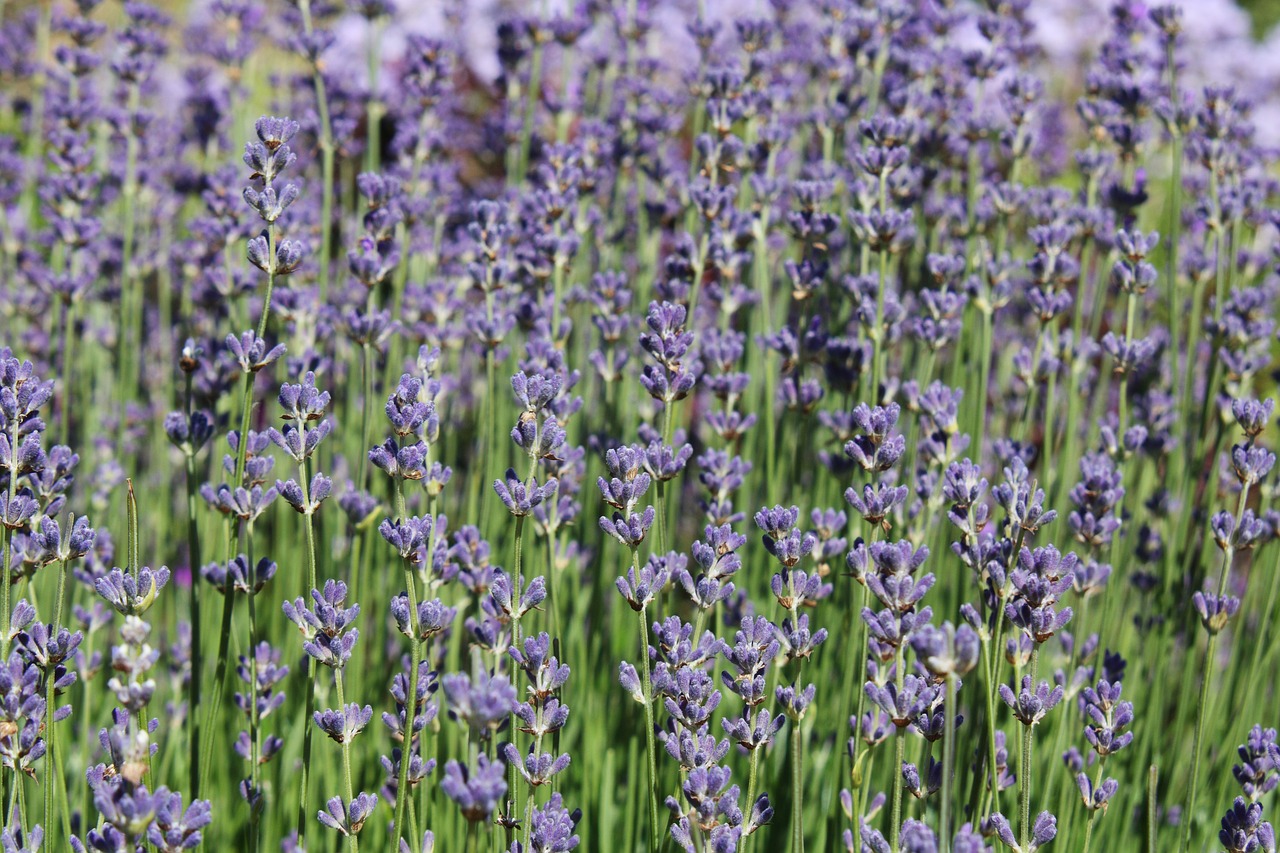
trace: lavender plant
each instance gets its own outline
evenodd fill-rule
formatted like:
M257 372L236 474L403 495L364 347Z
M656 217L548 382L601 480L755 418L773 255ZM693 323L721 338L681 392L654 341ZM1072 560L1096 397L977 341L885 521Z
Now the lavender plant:
M1215 43L1231 10L1017 0L799 0L736 8L663 0L560 4L322 2L173 4L0 3L0 840L4 851L365 850L888 851L1274 849L1276 619L1280 608L1274 360L1280 257L1274 82L1261 61L1214 62L1254 54Z

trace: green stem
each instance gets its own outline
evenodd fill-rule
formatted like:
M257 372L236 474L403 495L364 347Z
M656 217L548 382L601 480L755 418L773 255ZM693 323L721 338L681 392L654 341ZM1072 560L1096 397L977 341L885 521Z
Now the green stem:
M406 803L411 799L408 787L408 773L412 749L413 727L416 711L418 676L421 654L417 608L416 582L412 563L405 559L403 566L403 573L409 607L411 636L410 641L411 671L409 675L401 757L396 795L394 824L395 842L397 847L400 840L405 839L404 818ZM399 479L394 479L397 519L405 519L405 507Z
M51 671L45 674L47 724L45 740L47 744L47 772L44 784L43 825L50 836L50 848L56 849L52 836L54 824L54 794L57 781L62 776L62 765L60 752L57 747L56 736L57 725L51 717L55 708L55 674ZM64 805L64 820L66 817L66 810Z
M792 834L791 847L792 853L804 853L803 816L803 744L801 720L795 718L792 722L791 729L792 791ZM901 759L901 744L899 750L899 759ZM898 821L895 814L895 827ZM896 840L897 832L895 828L894 835ZM797 686L800 681L797 675Z
M0 653L7 658L10 642L12 606L12 587L13 577L10 568L12 561L12 529L6 525L3 534L3 562L0 562L0 572L4 573L2 612L1 616L3 629L0 635ZM19 478L15 467L11 467L9 471L8 498L10 507L14 502ZM10 448L18 448L19 418L10 419L10 431L9 444Z
M188 719L190 727L188 734L188 761L190 796L193 800L199 797L200 765L200 736L199 715L203 659L202 654L203 636L201 627L200 588L199 570L201 563L201 554L196 509L197 479L193 453L186 453L185 459L188 560L190 565L191 583L188 600L189 617L191 628L191 671L188 686Z
M1195 733L1193 743L1192 765L1190 781L1182 819L1184 828L1182 843L1180 849L1185 852L1191 849L1194 819L1194 811L1198 789L1205 718L1205 712L1209 702L1209 692L1211 684L1211 668L1217 640L1217 633L1211 633L1206 647L1202 669L1202 681L1197 703Z
M297 823L297 834L299 849L304 849L305 834L309 823L309 766L311 753L313 727L309 718L315 703L315 670L308 656L302 663L306 668L307 685L305 702L302 707L303 743L299 782L299 807ZM304 596L317 587L316 557L313 514L309 509L304 515L304 532L307 548L307 585ZM303 498L303 503L309 507L310 499L306 465L305 461L299 464L299 477ZM299 425L300 432L305 430L305 425ZM302 438L305 446L305 431Z
M646 605L639 613L640 633L642 644L640 657L642 664L641 672L644 695L645 728L647 765L647 792L650 823L650 850L656 853L660 849L661 839L659 828L657 797L657 759L649 659L649 633L647 611ZM634 570L638 578L640 572L638 550L632 549L632 560Z
M350 738L345 736L341 744L343 767L344 791L348 805L354 800L350 751ZM343 683L343 672L340 668L335 673L335 685L339 710L345 714L346 710ZM352 832L348 837L349 847L352 853L358 853L358 842L356 833Z
M1034 725L1024 724L1020 773L1020 801L1021 834L1020 841L1023 849L1030 849L1029 845L1032 833L1030 800L1032 783L1032 747ZM1039 648L1038 643L1032 650L1030 666L1031 685L1034 691L1037 676Z
M372 350L370 345L367 341L362 344L362 383L363 389L361 419L361 435L359 477L357 488L364 489L367 484L368 452L369 452L371 419L370 414L373 396L372 361Z
M952 776L955 760L956 677L954 673L948 673L946 681L946 691L944 711L943 777L941 786L940 821L940 837L942 853L949 853L951 841L951 833L950 829Z
M1084 844L1083 853L1089 853L1091 845L1091 839L1095 822L1099 814L1100 809L1091 808L1087 824ZM1099 759L1095 773L1095 777L1092 790L1096 791L1101 783L1103 767L1105 760L1105 756Z
M1156 849L1157 827L1157 804L1158 768L1156 764L1152 764L1149 768L1147 790L1147 853L1155 853Z
M247 656L250 694L249 718L250 730L250 783L255 797L262 797L261 778L261 731L258 706L259 691L256 658L258 639L258 626L256 610L256 597L257 575L253 551L253 521L248 521L245 530L248 584L249 647ZM251 807L250 817L249 846L250 851L257 851L260 843L260 825L262 806L260 800L258 805Z
M219 648L211 699L207 709L203 726L203 743L201 747L203 755L213 755L215 725L224 692L228 669L229 648L234 604L234 586L229 584L223 588L224 599L220 630ZM202 763L200 770L199 790L206 791L209 771L215 762L210 761Z

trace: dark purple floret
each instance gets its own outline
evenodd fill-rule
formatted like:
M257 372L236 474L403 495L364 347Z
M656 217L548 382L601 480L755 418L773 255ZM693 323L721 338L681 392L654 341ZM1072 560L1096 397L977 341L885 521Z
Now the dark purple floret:
M1218 839L1228 853L1258 853L1275 850L1276 844L1274 829L1271 824L1262 820L1263 806L1259 803L1248 803L1243 797L1236 797L1232 806L1222 818Z
M1041 681L1033 686L1031 675L1024 675L1021 682L1021 689L1017 695L1005 684L999 685L999 696L1012 711L1015 718L1027 726L1033 726L1042 721L1045 715L1063 699L1064 689L1060 686L1056 686L1051 689L1048 682Z
M1250 729L1245 743L1237 749L1241 764L1233 765L1232 772L1250 802L1257 802L1266 794L1280 785L1280 748L1277 744L1277 733L1275 729L1264 729L1258 724Z
M1192 595L1192 604L1199 615L1202 624L1210 634L1216 634L1222 631L1228 622L1240 608L1240 601L1237 597L1229 595L1217 595L1198 591Z
M351 703L338 710L317 711L313 715L313 719L318 728L328 737L340 744L349 742L367 727L372 718L372 707L367 705L362 708L357 703Z
M340 833L345 837L358 834L377 805L377 798L372 794L360 793L350 803L344 804L342 798L336 796L328 800L325 809L317 813L317 818L321 824Z

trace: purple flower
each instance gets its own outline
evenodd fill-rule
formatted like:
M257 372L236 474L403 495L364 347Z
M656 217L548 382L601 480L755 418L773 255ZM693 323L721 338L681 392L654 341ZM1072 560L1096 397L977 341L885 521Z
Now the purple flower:
M999 811L990 816L990 823L1000 841L1017 853L1030 853L1052 842L1057 835L1056 817L1046 811L1041 811L1032 824L1031 838L1026 847L1019 845L1012 827L1007 819Z
M911 635L909 641L922 665L932 674L939 677L967 675L976 666L980 650L980 641L977 633L970 625L963 623L957 628L947 621L940 629L928 624L922 626Z
M169 569L163 566L155 570L144 566L135 574L115 567L106 575L96 580L94 586L100 596L117 611L125 615L140 615L146 612L154 602L156 594L166 585L170 577Z
M1041 681L1033 687L1031 675L1023 675L1020 691L1016 696L1007 684L1001 684L998 691L1001 698L1011 709L1015 718L1027 726L1033 726L1041 721L1047 713L1062 700L1064 692L1062 686L1056 686L1051 689L1048 682Z
M1276 850L1275 832L1271 824L1262 820L1263 806L1259 803L1247 803L1243 797L1236 797L1232 806L1222 818L1218 839L1228 853L1259 853Z
M583 814L577 809L570 813L564 806L560 792L553 792L545 805L533 811L531 818L529 842L527 853L566 853L576 848L579 843L579 838L574 831Z
M473 769L452 760L447 763L440 785L445 794L458 805L464 817L470 822L487 821L508 790L502 763L492 762L482 753L477 758L477 764Z
M1105 811L1111 799L1118 790L1119 784L1115 779L1109 778L1101 782L1096 789L1088 776L1083 771L1076 774L1075 780L1083 801L1084 807L1089 811Z
M616 587L633 611L639 612L646 608L667 586L671 581L673 564L683 567L685 560L683 556L672 552L665 558L651 556L637 574L633 567L628 568L625 575L614 580Z
M450 717L462 721L480 736L486 738L503 725L516 708L516 690L505 675L489 675L481 673L474 680L466 674L446 674L441 680Z
M1277 743L1277 733L1275 729L1264 729L1258 724L1250 729L1245 744L1238 747L1238 754L1242 763L1233 766L1232 772L1250 802L1257 802L1266 794L1280 785L1280 747Z
M550 477L543 486L538 485L536 479L531 478L527 484L519 478L514 469L508 468L505 475L505 480L494 480L493 485L495 492L511 514L518 517L529 515L533 509L544 501L554 497L557 491L558 483L556 479Z
M195 800L183 811L181 794L169 792L162 789L156 792L157 805L153 822L147 831L148 842L160 853L182 853L199 845L202 841L201 830L213 822L211 803L207 800Z
M378 801L374 795L360 792L350 803L345 805L340 797L335 796L327 801L325 810L318 811L317 818L321 824L346 836L356 835L360 832L365 822L376 807Z
M340 744L349 742L367 727L372 717L372 707L367 705L362 708L356 703L350 703L340 709L313 712L313 719L318 728L331 739Z
M1240 608L1240 599L1230 595L1219 595L1204 593L1198 591L1192 595L1192 603L1200 617L1201 623L1211 635L1219 633Z

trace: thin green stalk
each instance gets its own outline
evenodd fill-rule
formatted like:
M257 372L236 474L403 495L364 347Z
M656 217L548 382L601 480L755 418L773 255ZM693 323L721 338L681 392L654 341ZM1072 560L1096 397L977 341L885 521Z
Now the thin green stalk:
M359 479L356 487L363 490L367 484L368 455L370 444L371 413L373 394L372 359L372 349L369 342L365 341L362 345L362 383L363 389L361 409L361 436L359 472Z
M948 673L946 680L946 692L944 710L943 775L941 785L940 822L939 826L942 853L949 853L951 842L951 832L950 827L951 817L952 777L955 761L956 677L954 673Z
M309 799L309 774L312 743L310 713L315 704L315 692L316 671L310 660L304 660L302 666L306 668L307 685L303 710L303 720L304 726L302 756L299 772L299 805L297 821L297 833L298 849L305 850L304 844L310 816Z
M191 579L188 601L188 612L191 628L191 672L187 688L189 730L188 735L188 762L190 795L193 800L199 797L200 767L200 735L199 714L203 665L202 649L203 639L201 621L199 569L201 565L201 554L196 509L197 479L193 453L185 453L187 531L188 549Z
M256 610L256 596L257 576L253 550L253 522L249 521L245 526L248 590L249 647L247 658L250 677L249 681L250 771L250 782L255 797L262 797L261 768L261 730L258 706L259 691L256 664L256 654L259 637ZM250 815L249 846L251 853L259 849L260 841L260 825L262 808L261 804L251 807Z
M1099 815L1100 809L1091 809L1087 823L1083 850L1082 853L1089 853L1094 825ZM1099 759L1095 774L1092 790L1096 791L1101 783L1103 768L1105 761L1105 755Z
M303 665L306 669L307 684L305 701L302 707L303 743L299 782L299 808L297 822L297 836L299 849L304 849L305 836L309 823L309 775L313 728L311 724L310 715L315 704L315 669L310 660L304 657ZM307 585L304 596L317 587L316 556L313 513L309 509L304 515L304 530L307 549ZM299 476L304 505L309 506L310 499L306 465L303 461L299 466ZM303 433L303 443L305 447L305 422L298 425Z
M1268 595L1254 644L1254 650L1249 670L1247 698L1245 707L1253 707L1253 699L1255 690L1262 680L1259 671L1264 651L1271 649L1275 645L1271 639L1271 623L1278 595L1280 595L1280 547L1275 547Z
M220 624L219 647L212 694L202 727L203 735L202 754L213 756L215 725L224 692L228 669L228 663L235 590L233 585L228 584L223 590L224 598L222 616ZM215 762L209 761L201 764L200 768L198 789L206 792L209 771Z
M1000 650L1003 640L1005 618L1002 610L1003 602L997 602L997 623L994 638L988 649L989 677L986 686L987 733L989 750L988 759L990 766L990 787L983 799L990 807L983 807L982 812L984 818L994 810L999 791L995 736L997 707L994 700L1001 677L1001 667L1003 660ZM1021 548L1014 548L1017 553Z
M1191 849L1194 819L1194 810L1198 790L1205 717L1205 711L1209 702L1209 692L1211 684L1211 668L1217 643L1217 633L1212 633L1209 638L1203 659L1201 688L1198 695L1196 714L1196 725L1193 744L1192 767L1186 802L1183 813L1184 832L1180 849L1187 852Z
M61 756L56 737L57 723L51 718L55 706L55 675L51 671L45 674L46 708L48 715L45 733L47 749L47 771L44 784L43 826L49 835L50 847L56 849L52 835L54 826L54 794L57 783L62 774ZM64 826L67 819L64 802Z
M1158 777L1158 768L1156 764L1152 764L1149 769L1147 788L1147 853L1156 853L1156 840L1158 832L1157 813L1158 801L1157 797Z
M1031 811L1030 804L1032 781L1032 762L1033 725L1026 724L1023 731L1020 773L1020 826L1021 832L1020 841L1023 848L1028 850L1032 834ZM1038 644L1033 647L1030 665L1031 686L1034 690L1037 676L1039 648Z
M61 380L61 392L59 426L60 444L70 446L70 429L72 406L74 345L75 340L74 329L74 303L69 298L62 302L60 313L61 354L60 358Z
M803 816L803 743L801 719L792 720L791 733L792 786L792 832L791 847L792 853L804 853ZM799 683L799 674L797 674L797 686ZM901 759L901 750L898 757ZM895 816L895 827L897 822ZM897 834L895 829L895 840Z
M421 656L417 610L416 582L412 563L405 559L403 566L403 573L409 607L411 668L406 696L406 715L397 788L394 818L394 845L398 846L400 840L405 839L404 824L405 805L410 800L408 776L413 736L412 732L416 710L418 675ZM404 500L399 480L394 479L397 520L403 520L406 515ZM411 844L419 843L411 840Z
M1184 852L1190 850L1198 788L1205 719L1208 706L1213 662L1219 632L1211 629L1203 660L1201 689L1197 700L1195 736L1193 742L1192 767L1186 802L1183 812L1184 830L1181 848ZM1226 587L1235 553L1230 541L1223 553L1222 569L1217 594L1221 596ZM1236 518L1240 518L1247 500L1249 488L1242 488Z
M1181 352L1179 338L1181 313L1179 309L1177 280L1182 207L1182 177L1183 143L1181 131L1176 120L1169 125L1172 139L1171 168L1168 191L1170 200L1169 237L1167 242L1165 282L1170 340L1171 375L1176 383L1179 373L1178 359ZM1177 105L1179 101L1177 89L1177 64L1175 54L1176 41L1170 38L1166 45L1166 64L1169 70L1169 89L1170 103ZM1194 361L1194 353L1187 352L1186 369L1189 374ZM1183 383L1184 393L1187 387L1185 377Z
M354 790L352 780L352 775L350 751L351 746L349 737L343 739L341 746L343 766L344 793L348 804L354 802ZM343 678L343 670L338 668L335 672L335 685L339 710L345 713L346 705L344 697ZM359 848L357 834L353 832L347 836L349 849L354 853L358 853ZM410 697L410 704L415 700Z
M26 827L31 826L28 817L26 802L24 778L16 769L14 775L15 785L12 793L15 797L16 795L19 825ZM13 814L12 803L8 813Z
M647 606L643 606L639 614L640 636L642 642L640 658L642 663L641 673L644 695L645 729L647 764L647 792L650 823L650 850L656 853L660 849L661 839L659 828L657 800L657 759L649 659L649 633L647 611ZM638 578L640 572L638 550L632 549L633 568Z
M749 770L749 779L746 799L744 803L746 813L749 817L755 800L758 782L759 756L764 746L757 746L750 749ZM750 845L752 835L747 835L742 838L740 847L745 853Z
M7 658L10 642L12 606L12 572L8 569L12 562L12 529L5 524L3 535L3 562L0 562L0 569L4 575L3 589L2 618L3 629L0 633L0 654ZM11 468L9 472L8 505L12 506L16 496L18 476L15 469ZM18 448L19 418L10 418L9 447Z
M891 776L893 787L891 835L891 848L894 853L899 853L900 848L901 810L903 785L901 771L905 753L905 745L903 729L895 726L895 747L896 761L891 770ZM905 648L901 641L895 650L894 662L895 680L899 695L903 691L905 680Z

